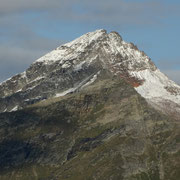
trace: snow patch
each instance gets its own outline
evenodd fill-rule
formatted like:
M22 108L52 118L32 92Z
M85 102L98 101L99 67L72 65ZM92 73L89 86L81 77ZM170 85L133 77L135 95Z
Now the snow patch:
M3 112L7 112L7 108L3 111Z
M27 83L29 84L42 79L46 77L43 76L39 76L33 80Z
M180 104L180 93L176 95L173 94L168 91L165 87L171 87L177 89L179 89L179 93L180 91L180 87L170 80L162 73L158 69L154 71L152 71L148 69L146 69L146 70L134 72L130 72L130 73L132 76L138 78L136 79L144 80L144 83L140 86L136 88L135 88L139 94L141 94L144 98L151 99L157 98L170 100Z
M96 80L98 76L99 73L100 75L100 70L98 73L93 76L90 80L91 81L89 81L80 88L83 88L91 84L96 81Z
M50 64L55 62L56 61L60 61L60 64L64 64L67 60L69 62L77 58L80 53L84 52L85 48L91 43L94 41L98 41L96 40L103 38L105 34L106 36L106 31L104 30L96 30L98 31L88 33L78 38L71 42L65 44L52 51L44 56L38 59L33 63L43 62L45 64ZM65 68L67 67L62 67Z
M74 87L60 93L58 93L54 96L57 97L59 97L64 96L70 93L72 93L79 89L80 88L84 87L82 86L88 83L87 82L90 80L92 84L92 81L96 81L95 80L97 77L97 75L94 75L92 79L92 75L86 78L80 83Z
M12 110L8 112L18 111L16 110L18 110L18 106L15 106L15 107L11 109Z
M25 78L23 79L27 78L26 73L26 71L25 71L21 73L21 78Z
M65 44L65 46L70 47L76 46L77 44L80 45L78 44L86 45L84 44L89 44L93 41L95 41L99 39L104 35L106 34L106 31L102 29L98 30L97 30L93 32L90 32L70 42ZM82 49L82 46L79 46L78 51L82 51L83 47Z
M41 96L38 96L30 99L26 99L23 101L28 102L32 100L38 100L42 98Z
M34 89L37 85L30 87L26 89L27 90L25 91L30 90Z
M70 66L69 62L67 62L63 64L62 67L63 68L65 69L70 67L71 65Z
M82 69L82 67L86 62L87 61L82 61L82 62L74 66L74 71L78 71Z
M57 93L55 97L59 97L64 96L75 91L77 88L75 87L76 88L71 88L61 93Z

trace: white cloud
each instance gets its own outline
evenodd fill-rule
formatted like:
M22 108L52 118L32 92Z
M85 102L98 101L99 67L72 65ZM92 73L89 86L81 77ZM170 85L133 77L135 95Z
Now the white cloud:
M4 15L11 13L22 12L22 11L33 10L38 10L42 9L43 10L49 8L47 9L53 8L58 6L59 8L59 4L66 2L62 0L50 0L52 1L46 0L30 0L32 1L26 0L1 0L0 13Z
M35 12L46 12L51 19L54 18L66 20L81 21L88 21L96 23L100 23L118 25L130 24L130 25L134 24L138 25L143 24L147 25L148 24L161 23L161 20L173 14L179 14L179 5L176 4L172 5L167 4L162 0L137 1L135 0L130 1L120 0L90 0L92 1L86 0L30 0L32 1L24 0L7 0L1 2L0 8L0 12L1 18L10 14L15 13L22 13L30 11Z
M16 30L12 33L4 33L5 42L4 40L0 45L0 81L2 81L14 75L23 71L33 62L48 52L52 50L62 44L62 40L54 40L38 36L37 34L33 33L30 29L24 28L20 29L22 30L16 31Z

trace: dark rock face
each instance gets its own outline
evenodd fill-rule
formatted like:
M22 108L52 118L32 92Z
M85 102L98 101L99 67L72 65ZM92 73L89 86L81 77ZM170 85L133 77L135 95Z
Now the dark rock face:
M6 180L7 179L19 180L24 179L28 180L32 179L55 180L74 179L72 180L97 179L101 180L114 179L120 179L124 180L135 179L157 179L161 180L172 179L179 179L179 147L178 140L179 134L176 122L150 107L142 97L129 85L123 80L113 76L105 71L99 74L98 80L86 87L81 91L58 98L46 100L30 107L19 111L2 113L0 115L0 179Z
M16 106L18 106L18 110L26 106L51 97L56 95L56 93L61 92L66 90L77 86L81 83L82 83L82 85L89 81L98 71L100 69L97 64L92 65L87 68L85 67L84 66L83 70L75 71L71 68L67 70L68 69L63 69L57 66L56 67L56 71L52 71L53 67L45 67L49 70L45 69L45 70L41 72L41 69L37 69L32 66L27 71L27 73L34 75L38 71L42 73L42 74L46 74L46 77L30 83L25 84L22 88L22 90L4 97L0 98L0 102L2 105L0 108L1 111L8 110L6 111L11 110ZM11 82L9 82L10 86L8 86L8 89L11 89ZM31 79L35 78L30 75L28 75L30 79ZM39 74L35 77L38 78Z
M21 141L15 140L11 139L13 140L6 140L1 143L0 150L0 166L1 170L3 170L17 166L19 166L24 165L24 164L28 158L28 161L32 161L32 162L36 161L39 156L42 152L42 150L37 147L36 146L36 145Z

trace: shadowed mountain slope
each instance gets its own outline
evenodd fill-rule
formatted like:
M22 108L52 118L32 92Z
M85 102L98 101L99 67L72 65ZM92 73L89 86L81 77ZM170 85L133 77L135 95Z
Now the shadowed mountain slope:
M124 180L176 180L180 178L179 139L179 124L170 117L168 117L147 104L146 100L137 93L133 87L123 79L113 75L105 70L103 70L97 75L97 79L89 85L75 91L64 96L49 99L30 106L24 109L13 112L0 113L0 180L30 180L34 179L43 180Z

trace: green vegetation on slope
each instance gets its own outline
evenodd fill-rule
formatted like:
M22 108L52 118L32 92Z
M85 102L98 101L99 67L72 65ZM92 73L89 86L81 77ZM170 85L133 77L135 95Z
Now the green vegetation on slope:
M91 85L81 91L62 97L43 101L26 109L10 113L4 113L0 114L0 180L64 180L135 180L174 180L180 179L179 169L180 165L178 145L179 134L177 125L173 121L151 107L146 102L132 87L122 80L115 77L109 77L105 74L102 74L101 78Z

